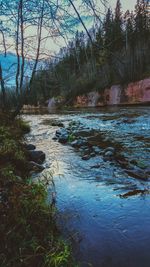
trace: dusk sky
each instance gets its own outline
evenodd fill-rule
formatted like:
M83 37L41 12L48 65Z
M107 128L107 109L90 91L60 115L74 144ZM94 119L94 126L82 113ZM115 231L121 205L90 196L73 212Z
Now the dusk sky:
M135 0L121 0L122 7L124 10L131 9L129 10L134 10L135 5L137 1ZM107 1L113 6L111 7L115 7L116 1L117 0L111 0Z
M73 37L69 34L67 34L66 43L65 40L62 38L55 38L55 40L51 38L46 41L44 45L46 50L48 50L51 55L54 51L55 52L57 53L62 46L66 46L67 42L68 42L68 38L70 39ZM122 10L125 11L129 9L130 10L134 10L135 4L136 4L136 0L121 0ZM86 18L86 13L84 11L84 18L86 27L88 28L92 27L93 24L92 19L92 13L87 15L90 15L90 16ZM109 6L113 9L114 9L116 4L116 0L108 0L107 3L107 7L109 7ZM100 11L104 12L104 8L100 0L96 0L95 2L99 8ZM27 34L32 35L35 30L32 26L28 30ZM80 31L84 30L82 25L81 24L77 24L79 25L73 30L75 31L78 29ZM79 0L75 0L77 1L74 1L75 6L78 8L79 5L81 5L81 1ZM43 36L47 35L47 32L43 32ZM14 41L9 40L9 42L11 42L13 43ZM78 10L81 12L81 17L82 15L82 11ZM2 38L1 34L0 37L1 38ZM90 18L91 15L91 19Z

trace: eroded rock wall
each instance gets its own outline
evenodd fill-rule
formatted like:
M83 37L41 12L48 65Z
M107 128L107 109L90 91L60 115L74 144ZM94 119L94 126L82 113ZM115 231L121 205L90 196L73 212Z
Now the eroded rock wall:
M146 103L150 102L150 78L146 78L148 79L141 80L137 82L133 82L128 84L127 86L115 85L111 86L110 88L106 88L102 93L95 92L91 92L86 95L82 95L77 97L74 104L78 107L92 107L108 105L130 104L135 104Z

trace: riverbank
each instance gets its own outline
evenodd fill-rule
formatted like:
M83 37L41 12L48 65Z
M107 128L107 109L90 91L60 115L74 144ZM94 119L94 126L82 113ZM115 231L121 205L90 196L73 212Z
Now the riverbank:
M123 85L119 84L113 85L109 88L105 88L104 90L98 91L94 91L94 90L84 95L80 95L75 98L74 105L77 107L99 107L103 106L124 105L137 105L141 104L141 105L150 103L150 79L149 77L142 80Z
M11 121L8 115L0 114L0 119L1 123L0 130L0 215L1 219L0 264L1 267L19 267L64 266L74 266L71 255L71 248L62 239L57 227L55 219L56 213L55 207L50 203L47 202L47 192L44 183L41 182L35 183L30 176L31 167L29 169L29 154L25 145L25 141L24 134L30 131L29 125L20 119L18 119Z
M45 102L46 106L40 104L36 106L32 105L24 105L22 111L26 114L29 112L33 112L43 114L46 110L51 111L49 112L67 108L73 109L71 108L81 108L100 107L100 108L112 106L136 106L141 105L141 106L150 104L150 79L149 77L142 80L123 85L119 84L113 85L111 87L99 90L95 90L91 88L91 90L86 93L80 95L76 95L68 100L63 97L57 96L59 97L53 97Z

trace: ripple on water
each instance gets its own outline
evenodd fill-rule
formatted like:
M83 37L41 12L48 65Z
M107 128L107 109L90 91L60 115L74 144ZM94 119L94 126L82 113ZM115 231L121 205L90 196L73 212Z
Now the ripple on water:
M63 226L64 232L73 241L76 258L80 260L82 266L89 266L88 263L95 267L149 267L150 257L149 251L150 243L150 196L148 193L144 194L144 190L150 190L149 186L149 182L147 182L130 177L119 165L105 160L100 155L87 161L82 161L81 157L70 147L66 145L62 145L52 139L57 127L52 127L41 122L45 120L52 119L61 121L66 127L72 119L81 122L84 129L88 127L91 130L99 130L104 132L107 138L123 144L126 150L124 152L133 159L140 161L144 161L148 166L150 158L149 144L150 136L150 108L146 107L137 107L135 108L124 108L88 111L62 114L30 115L24 116L32 124L32 130L27 139L37 145L38 149L43 150L46 154L46 160L48 165L53 172L57 194L57 205L61 214L59 220ZM129 192L129 196L125 195ZM49 171L49 168L44 171Z

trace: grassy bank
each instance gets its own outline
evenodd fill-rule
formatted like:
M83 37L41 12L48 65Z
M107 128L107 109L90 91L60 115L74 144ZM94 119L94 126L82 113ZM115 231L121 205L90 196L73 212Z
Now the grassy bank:
M55 222L55 208L46 202L47 196L46 189L42 183L33 183L31 178L29 177L27 156L23 144L24 133L26 133L30 130L28 125L19 118L12 122L9 117L3 114L0 114L0 184L0 216L1 224L0 233L1 237L0 242L0 267L34 267L73 266L70 248L61 238Z

